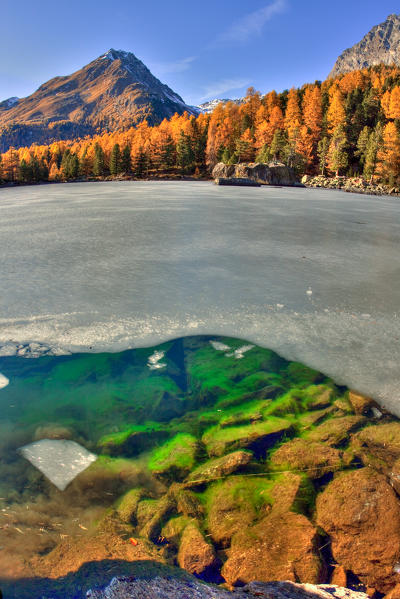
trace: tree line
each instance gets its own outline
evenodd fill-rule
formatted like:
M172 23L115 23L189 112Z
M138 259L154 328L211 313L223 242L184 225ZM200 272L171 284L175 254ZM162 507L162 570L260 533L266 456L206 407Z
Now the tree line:
M19 149L11 148L0 156L0 179L4 181L36 182L41 181L57 181L124 176L141 179L157 176L166 177L183 175L206 176L218 161L227 163L280 161L295 169L298 174L317 174L374 177L386 183L400 184L400 68L379 65L279 93L272 91L263 95L250 87L241 105L231 102L218 105L210 115L201 114L197 117L184 113L163 121L157 126L150 127L146 121L134 128L68 141L58 141L48 145L35 145Z

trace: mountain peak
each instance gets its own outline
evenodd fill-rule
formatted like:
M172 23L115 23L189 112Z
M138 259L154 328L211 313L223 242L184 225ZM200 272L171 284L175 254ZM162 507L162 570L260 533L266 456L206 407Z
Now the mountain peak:
M334 77L341 74L379 64L393 65L400 66L400 15L394 14L390 14L385 21L375 26L364 36L362 40L350 48L346 49L338 58L329 76Z
M99 60L104 60L106 59L111 61L120 60L126 59L131 57L137 60L134 54L132 53L121 50L116 50L112 48L110 48L107 52L99 57Z
M71 75L56 77L42 84L31 96L21 99L12 98L0 103L0 151L4 151L11 145L17 147L35 142L42 143L82 136L104 130L124 129L136 125L145 120L152 126L177 113L182 114L185 110L192 114L198 114L198 109L187 105L179 95L156 78L144 64L132 53L112 48Z

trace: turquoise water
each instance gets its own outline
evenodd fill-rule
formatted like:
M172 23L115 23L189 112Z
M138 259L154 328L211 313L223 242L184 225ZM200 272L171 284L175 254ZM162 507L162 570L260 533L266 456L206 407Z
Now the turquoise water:
M328 381L323 375L300 365L288 362L272 352L237 339L212 337L188 337L169 342L153 348L124 351L120 353L80 354L34 358L0 357L0 372L10 380L0 391L0 583L6 598L42 596L49 587L54 597L58 587L68 573L80 571L86 562L105 559L122 560L122 572L129 561L126 554L130 529L120 530L116 524L103 528L104 520L127 490L134 488L145 489L145 495L155 498L163 495L171 480L153 473L151 464L161 460L153 453L170 439L200 440L206 431L211 430L224 418L228 423L238 425L269 418L272 423L276 421L273 411L263 412L290 389ZM43 439L73 441L93 453L98 458L62 491L20 453L20 448ZM208 458L204 448L188 464L189 470ZM165 561L163 546L155 542L156 561ZM111 534L111 550L102 551ZM91 543L86 556L81 544ZM51 459L60 462L60 457L53 452Z

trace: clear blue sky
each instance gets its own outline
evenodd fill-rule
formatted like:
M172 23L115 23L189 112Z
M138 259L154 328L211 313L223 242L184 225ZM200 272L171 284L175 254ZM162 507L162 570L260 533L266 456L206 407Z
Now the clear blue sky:
M274 88L278 91L326 77L339 54L346 48L359 41L371 27L383 21L389 14L400 12L399 2L388 0L336 0L332 3L315 0L204 0L200 2L184 0L116 0L70 0L66 2L21 0L3 0L1 10L0 63L0 100L13 96L23 97L35 91L40 84L54 76L70 74L111 48L131 51L147 65L153 73L175 90L189 103L195 104L216 97L240 97L250 84L264 93Z

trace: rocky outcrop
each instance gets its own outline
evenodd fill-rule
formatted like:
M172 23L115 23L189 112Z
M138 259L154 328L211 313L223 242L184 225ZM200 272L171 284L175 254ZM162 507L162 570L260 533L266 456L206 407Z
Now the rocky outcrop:
M344 176L328 177L321 175L316 176L304 175L301 180L302 184L307 187L316 188L335 189L347 192L354 193L376 195L400 195L400 187L391 187L383 184L377 181L368 181L361 177L357 177L349 178Z
M296 185L297 181L294 171L285 165L281 163L272 162L268 164L264 163L242 163L234 165L227 165L221 162L216 165L212 172L213 179L228 178L232 178L247 179L262 185L267 185L290 186Z
M89 590L86 595L88 599L236 599L368 599L368 594L332 585L297 584L290 582L276 582L266 583L254 582L242 588L231 592L224 589L202 583L193 578L158 577L150 579L131 577L115 577L104 590Z
M352 47L345 50L338 58L329 76L334 77L341 74L379 64L394 65L400 66L400 15L390 14L384 22L372 28L364 37L361 41Z
M335 560L347 570L352 572L368 587L373 588L383 593L387 592L399 582L397 567L400 557L400 504L391 486L386 482L386 478L369 468L363 468L359 470L338 475L317 498L316 507L316 522L330 537L332 554Z

